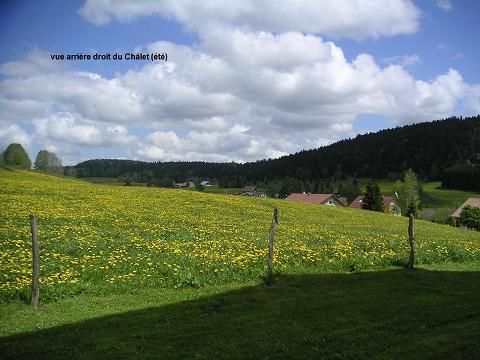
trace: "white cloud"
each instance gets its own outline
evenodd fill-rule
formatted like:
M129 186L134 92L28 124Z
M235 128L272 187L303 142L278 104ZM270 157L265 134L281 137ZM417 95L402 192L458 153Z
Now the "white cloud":
M298 0L266 1L248 0L229 2L214 0L199 1L191 0L179 0L159 1L149 0L140 2L132 0L87 0L79 11L84 18L98 25L106 24L114 19L123 22L130 22L142 16L156 15L166 18L172 18L193 30L200 31L211 25L226 25L254 31L266 31L276 33L294 31L306 33L319 33L337 37L348 37L357 38L387 36L415 33L419 26L420 11L411 0L350 0L320 1Z
M408 71L408 67L420 62L418 55L395 56L381 61L381 66L370 54L361 54L348 61L341 48L333 42L307 32L325 32L331 35L346 36L355 29L359 37L393 34L390 27L379 27L377 18L371 14L367 22L362 10L350 20L345 0L338 2L339 10L334 10L330 5L304 4L306 11L287 2L271 9L271 13L283 16L284 23L274 18L256 19L255 11L272 5L236 1L230 8L212 1L198 2L192 5L194 12L182 2L170 3L119 1L114 9L108 1L86 3L82 14L98 24L115 18L126 22L149 13L172 17L199 30L199 42L192 46L179 45L164 41L147 44L137 50L168 52L169 62L151 63L108 78L94 72L81 72L61 66L50 66L48 53L36 49L24 59L0 66L4 78L0 79L0 126L10 126L12 122L33 123L35 127L34 141L58 150L67 162L86 158L84 149L104 148L115 149L117 156L133 156L149 160L178 160L245 161L288 154L307 148L318 147L353 134L353 124L360 114L382 115L397 124L424 121L450 116L459 102L468 94L471 109L478 107L477 89L464 83L458 71L452 69L428 81L415 79ZM293 21L304 11L318 12L318 8L342 13L335 28L326 21L309 22ZM400 17L402 7L416 9L410 1L362 2L366 9L383 5L379 14L397 12ZM144 139L128 130L132 127L141 128ZM200 29L196 19L204 15L205 26ZM347 2L359 7L360 1ZM287 11L293 19L284 18ZM359 29L362 22L366 24L364 30ZM314 31L309 26L320 27Z
M466 106L468 110L472 115L476 115L480 114L480 85L478 84L476 85L468 86L466 90L466 98L465 100Z
M21 60L5 63L0 65L0 74L10 77L23 77L36 75L40 72L43 73L56 72L61 69L66 67L60 62L52 62L47 53L37 48L32 48L25 58Z
M63 159L84 159L86 148L108 148L124 156L130 155L149 160L179 160L244 161L276 156L323 145L353 134L353 123L361 113L383 116L399 124L442 118L451 115L455 107L466 95L474 93L455 69L428 81L417 80L406 70L406 66L418 60L414 55L393 60L382 68L370 54L360 54L349 62L340 47L315 35L292 32L276 34L263 31L248 31L212 24L200 37L200 42L192 47L163 42L148 44L144 48L150 51L168 51L170 60L165 63L151 63L108 79L98 74L63 68L50 68L45 72L41 61L35 58L49 54L39 51L16 63L28 64L22 72L6 72L0 83L0 126L9 126L18 121L35 124L35 142L58 148ZM151 134L140 140L126 128L136 126ZM472 94L470 104L475 109L476 99Z
M451 0L436 0L436 5L443 10L447 12L453 10L453 5Z
M63 143L90 146L102 146L129 145L137 138L129 134L127 129L120 125L109 125L81 118L81 116L69 113L54 113L47 117L34 120L35 130L35 136L43 140L54 141L54 143Z
M147 136L136 152L136 155L140 158L148 160L196 160L200 159L208 161L226 162L232 160L237 162L257 160L260 152L266 157L276 157L287 154L289 150L295 147L295 143L288 141L289 135L282 138L271 138L258 136L247 127L237 124L232 124L231 128L225 131L192 131L181 137L172 131L156 131Z
M29 146L31 142L31 136L23 129L16 124L12 124L4 126L0 125L0 151L2 150L11 143L17 143L21 144L25 147Z

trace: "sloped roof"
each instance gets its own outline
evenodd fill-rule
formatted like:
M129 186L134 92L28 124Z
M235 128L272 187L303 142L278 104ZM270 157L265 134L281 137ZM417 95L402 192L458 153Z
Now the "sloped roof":
M466 205L469 205L473 207L480 207L480 198L468 198L452 215L452 217L457 218L459 218L461 213L463 209Z
M286 200L308 203L317 204L323 204L327 202L332 197L343 205L343 203L333 194L320 194L300 193L293 193L287 197Z
M361 209L362 207L363 196L359 196L353 200L350 204L349 207L352 208L357 208ZM393 201L394 203L394 199L393 197L385 196L383 197L384 203L384 207L388 207Z

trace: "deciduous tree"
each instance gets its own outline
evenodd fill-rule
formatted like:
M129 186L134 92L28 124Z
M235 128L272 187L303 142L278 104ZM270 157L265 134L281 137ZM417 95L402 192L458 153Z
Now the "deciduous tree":
M3 155L5 165L12 166L25 169L31 169L32 164L30 159L24 148L19 144L13 143L8 146Z

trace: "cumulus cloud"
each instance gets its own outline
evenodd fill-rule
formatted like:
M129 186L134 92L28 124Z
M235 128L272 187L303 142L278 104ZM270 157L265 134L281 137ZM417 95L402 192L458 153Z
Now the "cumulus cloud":
M44 73L55 72L64 67L63 63L55 63L51 61L46 52L38 48L33 47L24 59L1 64L0 65L0 74L10 77L19 77L32 76L38 74L39 72Z
M0 101L9 106L14 106L14 102L23 102L32 107L32 111L41 111L46 112L53 107L65 111L82 113L87 117L105 121L124 122L141 115L141 108L135 93L127 88L122 87L118 79L106 79L97 74L70 70L60 67L52 68L45 73L43 65L37 66L37 62L41 64L43 60L35 60L39 58L48 58L48 53L36 51L33 55L29 54L24 61L7 63L1 66L5 69L14 68L18 62L24 65L19 67L23 70L4 72L8 77L0 82Z
M420 11L411 0L353 0L319 1L299 0L265 1L248 0L229 2L215 0L199 1L191 0L159 1L149 0L140 2L132 0L87 0L79 11L86 20L98 25L102 25L114 20L125 22L132 21L142 16L156 15L166 18L172 18L193 30L200 31L211 25L225 25L255 31L265 31L275 33L294 31L306 33L317 33L337 37L346 37L357 38L387 36L415 33L419 26Z
M258 159L258 154L261 153L266 157L275 157L286 155L287 151L295 147L296 142L289 141L288 135L283 138L272 138L259 136L251 129L242 125L237 124L233 124L227 131L219 131L215 129L212 131L192 131L181 137L172 131L156 131L147 136L145 140L135 154L141 158L152 160L195 160L202 159L208 161L224 162L233 161L241 162L246 161L253 161Z
M26 147L30 146L31 140L31 136L23 129L16 124L12 124L4 126L0 125L0 150L2 150L11 143L19 143Z
M71 144L90 146L104 146L127 145L132 144L137 138L129 134L127 129L120 125L109 125L81 118L81 116L69 113L61 113L55 113L45 118L35 119L33 122L35 126L35 135L43 140L61 142Z
M351 61L347 60L341 48L317 36L295 32L277 34L219 28L201 36L201 43L193 47L181 46L166 42L157 42L144 46L149 51L160 50L169 52L169 62L148 64L108 79L98 74L81 72L70 69L19 74L12 73L0 82L0 101L14 114L17 107L35 119L35 139L43 139L51 145L70 144L77 146L116 147L128 145L139 158L154 160L251 160L282 155L310 147L316 147L353 134L353 123L360 114L383 115L398 124L427 120L448 116L465 93L465 85L460 74L453 69L429 81L417 80L400 64L379 65L371 55L361 53ZM133 125L149 128L153 132L138 144L126 128ZM0 111L0 122L8 123L8 114ZM24 62L35 63L30 55Z
M135 51L156 51L169 53L169 62L146 64L109 78L93 72L82 72L50 62L48 52L35 49L23 59L0 65L0 128L0 133L38 143L56 149L71 161L86 158L83 149L108 148L114 153L150 160L246 161L278 156L320 146L353 134L353 123L362 114L380 115L399 125L450 116L459 102L467 98L470 109L479 109L480 89L465 83L458 71L452 69L427 81L414 78L407 68L421 62L417 54L392 57L378 61L371 55L362 53L350 60L336 43L318 35L359 37L392 35L417 31L419 12L413 2L405 0L381 1L341 0L333 3L284 1L280 3L246 1L225 5L221 2L155 1L134 2L86 1L80 13L93 23L102 24L112 20L131 21L140 16L155 15L173 18L197 31L199 43L189 46L160 41L138 47ZM26 133L16 122L35 126L32 134ZM141 136L130 129L141 128Z
M476 85L467 86L466 91L466 96L465 100L466 106L469 112L473 115L475 115L480 114L480 85L478 84Z

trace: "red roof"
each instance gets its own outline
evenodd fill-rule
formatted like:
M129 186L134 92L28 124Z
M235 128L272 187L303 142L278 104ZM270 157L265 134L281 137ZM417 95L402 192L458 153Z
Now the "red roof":
M349 207L352 208L357 208L361 209L362 207L363 196L359 196L353 200L350 204ZM384 207L388 207L394 200L393 197L385 196L383 197L384 201Z
M300 193L293 193L287 197L286 200L308 203L317 204L322 204L326 203L329 199L333 198L337 201L343 205L342 201L341 201L333 194L320 194Z

